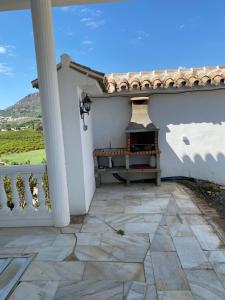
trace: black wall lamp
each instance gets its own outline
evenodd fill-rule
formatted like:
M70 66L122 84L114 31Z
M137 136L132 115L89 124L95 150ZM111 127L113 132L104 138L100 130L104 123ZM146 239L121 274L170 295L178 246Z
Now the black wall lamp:
M88 127L85 123L84 117L86 113L87 114L89 115L90 109L91 111L91 106L92 102L90 98L87 93L82 93L81 97L80 106L80 114L81 118L83 121L83 128L85 132L88 128Z

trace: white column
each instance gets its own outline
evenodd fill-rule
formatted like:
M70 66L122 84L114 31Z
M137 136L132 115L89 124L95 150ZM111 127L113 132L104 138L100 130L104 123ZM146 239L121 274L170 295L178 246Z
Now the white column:
M67 182L66 175L64 147L60 105L56 64L54 44L53 30L51 10L51 0L31 0L31 7L36 54L39 88L42 108L43 122L45 134L46 149L48 172L50 192L53 207L54 223L56 227L62 227L68 225L70 221Z

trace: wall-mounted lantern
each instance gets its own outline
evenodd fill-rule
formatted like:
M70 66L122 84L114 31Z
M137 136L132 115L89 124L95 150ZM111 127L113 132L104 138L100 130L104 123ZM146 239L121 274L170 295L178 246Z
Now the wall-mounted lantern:
M92 102L90 98L87 93L82 93L81 97L80 106L80 114L81 118L83 121L83 128L85 132L88 128L88 127L85 123L84 117L86 113L87 114L89 115L90 109L91 111L91 106Z

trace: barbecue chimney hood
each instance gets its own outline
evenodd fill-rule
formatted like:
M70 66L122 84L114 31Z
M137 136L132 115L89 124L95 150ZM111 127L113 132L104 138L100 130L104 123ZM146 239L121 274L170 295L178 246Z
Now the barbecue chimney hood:
M126 127L126 132L143 132L154 131L158 131L158 130L152 122L149 116L148 111L148 105L149 97L134 97L129 100L131 100L132 110L132 114L130 122L127 128Z

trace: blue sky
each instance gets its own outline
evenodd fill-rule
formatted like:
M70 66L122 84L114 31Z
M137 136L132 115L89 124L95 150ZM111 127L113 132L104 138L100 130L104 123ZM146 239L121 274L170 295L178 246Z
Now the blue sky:
M53 9L54 26L57 61L62 53L67 53L77 62L107 73L116 72L143 71L145 70L214 65L225 65L225 20L224 16L225 6L225 0L208 1L198 0L190 0L186 2L175 0L171 1L163 0L129 0L125 2L57 8ZM36 77L36 69L31 17L29 10L13 12L1 13L0 22L0 108L4 108L14 103L27 94L36 91L31 88L30 81Z

